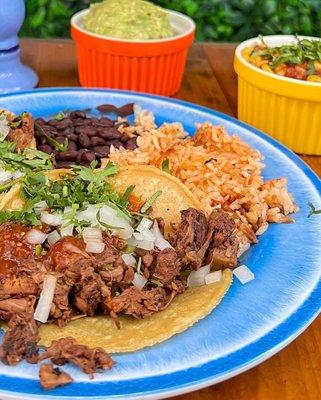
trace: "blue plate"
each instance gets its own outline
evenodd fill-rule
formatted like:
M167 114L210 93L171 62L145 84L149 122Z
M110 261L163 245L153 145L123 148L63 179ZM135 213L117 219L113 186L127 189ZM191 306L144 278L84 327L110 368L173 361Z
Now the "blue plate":
M193 133L197 122L207 121L225 126L230 134L237 134L265 156L264 178L284 177L288 178L288 186L300 208L294 224L272 224L257 245L253 246L243 259L255 274L256 279L243 287L237 280L213 313L186 331L161 344L135 352L114 356L117 363L112 371L96 375L95 380L91 380L75 368L69 366L65 368L76 379L73 384L46 393L41 389L38 379L38 366L23 363L16 367L0 366L0 399L51 399L56 398L77 399L81 398L104 399L152 399L168 397L204 387L232 377L262 362L291 342L308 326L319 313L321 301L320 275L321 271L321 216L307 218L309 202L321 207L320 191L321 187L320 180L300 158L274 140L258 131L230 117L208 109L177 100L126 92L76 89L50 89L0 96L0 107L19 113L26 110L33 112L35 116L48 116L66 109L83 109L105 103L111 103L119 106L129 102L135 102L154 113L159 124L165 121L181 121L188 132Z

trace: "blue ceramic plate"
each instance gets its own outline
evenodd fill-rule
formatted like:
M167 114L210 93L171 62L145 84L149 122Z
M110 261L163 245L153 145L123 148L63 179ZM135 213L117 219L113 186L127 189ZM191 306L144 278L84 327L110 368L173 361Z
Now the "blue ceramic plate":
M230 134L236 134L264 155L266 167L264 173L265 179L286 176L289 188L301 210L295 215L296 223L287 225L275 224L270 226L257 245L253 246L243 259L255 274L256 279L243 287L236 279L230 290L213 313L186 331L161 344L135 352L114 356L117 363L112 371L96 375L95 380L91 380L72 366L66 368L76 380L72 385L46 392L41 389L38 379L38 366L23 363L16 367L0 366L0 399L51 399L56 398L77 399L81 398L102 399L159 399L194 390L222 381L248 369L267 359L296 338L312 321L320 311L321 297L320 273L321 269L321 216L307 218L309 202L321 207L320 189L321 184L316 175L293 153L266 135L230 117L202 107L176 100L124 92L74 89L49 89L0 97L0 107L19 113L27 110L33 112L35 116L49 116L62 110L91 108L103 103L112 103L118 106L130 102L135 102L154 113L159 124L165 121L181 121L187 131L193 134L195 123L207 121L225 126Z

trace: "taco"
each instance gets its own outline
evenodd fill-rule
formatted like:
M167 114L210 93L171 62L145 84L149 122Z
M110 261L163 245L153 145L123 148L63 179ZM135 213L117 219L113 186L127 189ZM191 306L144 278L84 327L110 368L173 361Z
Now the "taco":
M237 249L234 221L226 212L219 210L208 216L203 212L197 199L178 179L153 167L140 167L132 166L120 168L110 163L105 168L94 170L94 163L90 168L78 166L70 170L58 170L29 174L6 194L0 204L0 317L10 324L4 340L13 342L18 329L20 342L24 336L22 329L29 335L25 338L30 344L30 320L39 323L39 336L34 336L34 347L38 344L48 346L54 341L45 354L53 354L52 345L57 350L57 340L68 337L75 338L80 345L101 347L101 351L116 352L133 351L165 340L189 327L212 311L228 290L232 281L231 268L235 265ZM7 344L0 349L0 358L8 363L11 347ZM27 349L22 346L22 354L14 354L16 360L27 356Z

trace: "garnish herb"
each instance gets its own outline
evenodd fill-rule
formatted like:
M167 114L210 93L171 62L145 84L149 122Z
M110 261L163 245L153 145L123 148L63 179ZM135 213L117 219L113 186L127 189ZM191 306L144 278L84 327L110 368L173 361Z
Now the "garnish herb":
M313 215L321 214L321 209L316 209L314 205L312 203L308 203L308 204L310 208L309 215L308 213L308 218L312 216Z
M40 170L47 170L52 168L51 156L46 153L39 151L40 150L26 148L22 153L16 153L16 143L4 140L6 141L0 142L0 168L6 171L13 172L19 171L22 176L0 185L0 194L8 190L15 184L21 180L23 175L32 174Z
M166 157L166 159L164 159L161 165L161 167L162 171L163 171L170 174L171 173L170 170L169 165L169 161Z
M41 201L45 201L52 212L63 212L65 208L71 205L71 210L63 215L67 223L75 223L75 228L79 227L80 229L88 223L85 221L75 221L76 213L85 209L90 204L98 205L107 204L116 210L118 215L126 220L131 221L132 216L122 202L120 196L116 193L111 191L111 185L105 179L109 176L116 174L119 168L110 162L104 169L94 170L97 164L93 162L90 167L76 166L72 169L73 173L67 175L66 179L59 181L50 181L43 172L38 172L26 175L21 181L21 195L26 201L23 210L10 212L4 211L0 212L0 223L18 220L24 224L37 225L41 224L39 218L34 211L34 206Z
M140 212L143 214L146 213L153 204L162 193L162 191L161 190L157 190L144 204L141 208Z
M296 43L275 47L270 47L266 44L261 35L260 34L259 38L265 48L255 49L253 50L250 56L254 57L259 56L269 61L268 65L273 69L284 63L293 64L301 64L305 62L308 62L310 74L314 74L314 67L313 62L317 61L321 61L321 40L317 40L299 39L299 37L295 35Z
M56 114L54 118L55 120L60 121L67 117L67 114L64 112L60 112Z
M68 148L69 142L67 138L64 141L64 143L60 143L51 137L47 135L42 126L36 123L35 122L35 127L37 131L37 132L40 136L44 136L47 140L49 145L53 147L56 151L63 152L67 150Z
M150 283L151 282L156 285L160 287L163 287L163 284L159 281L155 279L150 279Z

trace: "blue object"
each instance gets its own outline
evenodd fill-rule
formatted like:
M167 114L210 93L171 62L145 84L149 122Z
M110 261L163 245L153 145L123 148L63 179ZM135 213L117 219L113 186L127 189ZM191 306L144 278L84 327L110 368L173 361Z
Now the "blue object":
M264 178L269 179L283 176L288 179L288 186L301 210L294 217L296 222L292 224L271 224L267 232L261 236L258 244L253 246L241 259L255 274L255 280L243 286L235 279L231 288L218 307L208 316L184 332L160 344L136 352L114 355L117 365L111 371L95 375L95 379L91 380L72 366L62 367L76 379L73 384L47 392L41 389L38 379L38 366L22 363L15 367L0 365L0 399L52 399L63 398L70 400L82 398L99 399L157 399L192 391L219 382L236 375L256 365L270 357L296 338L319 314L321 302L320 266L321 254L321 216L307 217L309 210L308 203L312 202L317 208L321 206L321 181L300 158L270 137L228 116L203 107L176 100L127 92L77 89L49 89L2 96L0 105L14 112L31 111L37 117L41 116L48 117L63 110L83 109L92 108L104 103L111 103L119 106L129 102L134 102L155 114L157 123L180 121L191 135L195 130L195 123L206 121L224 126L230 134L237 135L265 156Z
M20 55L19 40L17 35L25 16L25 6L23 0L1 0L0 3L0 65L0 94L15 91L31 89L37 85L38 81L38 77L32 69L22 64L20 60Z

